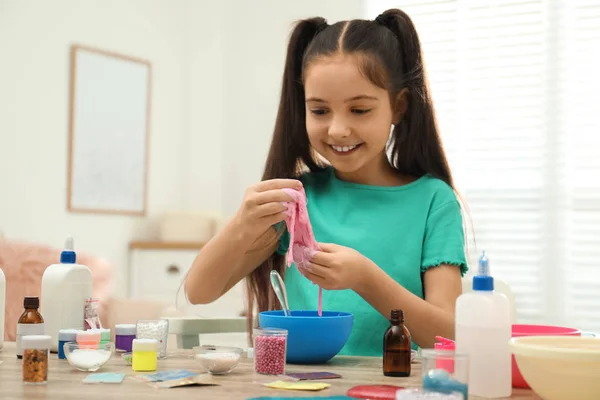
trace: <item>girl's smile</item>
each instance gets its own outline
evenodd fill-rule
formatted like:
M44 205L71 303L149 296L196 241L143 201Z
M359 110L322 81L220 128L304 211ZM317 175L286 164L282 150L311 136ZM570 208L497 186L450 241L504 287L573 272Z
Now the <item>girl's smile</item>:
M346 156L351 154L358 150L362 144L361 142L360 144L354 145L334 145L330 144L329 146L333 149L334 153L335 153L342 156Z

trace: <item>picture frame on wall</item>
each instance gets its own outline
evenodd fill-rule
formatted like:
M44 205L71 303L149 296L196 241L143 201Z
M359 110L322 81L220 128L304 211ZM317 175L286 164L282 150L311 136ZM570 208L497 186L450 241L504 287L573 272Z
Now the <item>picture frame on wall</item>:
M152 70L151 63L147 60L81 45L72 45L70 51L70 82L67 208L69 212L82 213L115 214L141 216L147 213L147 206Z

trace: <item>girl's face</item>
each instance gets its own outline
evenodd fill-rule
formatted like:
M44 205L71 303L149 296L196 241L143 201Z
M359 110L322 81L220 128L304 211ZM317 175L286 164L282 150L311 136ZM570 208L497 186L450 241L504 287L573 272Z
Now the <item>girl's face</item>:
M355 57L346 55L314 60L305 71L306 126L311 146L332 165L341 179L366 184L377 184L388 175L390 168L385 152L393 119L393 113L388 92L372 83L361 74Z

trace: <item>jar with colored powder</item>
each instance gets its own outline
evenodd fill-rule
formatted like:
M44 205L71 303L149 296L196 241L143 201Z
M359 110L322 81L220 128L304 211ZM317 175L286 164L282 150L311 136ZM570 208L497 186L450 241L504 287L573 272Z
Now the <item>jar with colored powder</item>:
M82 330L72 329L61 329L58 334L58 359L66 359L64 348L65 343L72 342L77 342L77 334Z
M137 372L148 372L155 371L157 367L158 345L158 341L155 339L134 339L132 343L132 369Z
M108 343L110 342L111 332L111 330L107 328L100 328L96 330L100 332L100 346L102 347Z
M131 352L132 348L133 340L136 339L136 324L116 324L115 327L115 336L116 352Z
M22 372L22 379L24 384L29 385L37 385L46 384L48 379L49 353L51 346L51 337L47 335L30 335L21 337L21 343L23 351Z
M76 340L80 348L87 347L95 349L99 348L101 337L101 333L97 330L87 330L85 331L80 331L77 333Z
M288 333L286 329L268 328L259 328L254 330L254 364L255 372L268 375L283 375L285 371L287 344L287 337Z

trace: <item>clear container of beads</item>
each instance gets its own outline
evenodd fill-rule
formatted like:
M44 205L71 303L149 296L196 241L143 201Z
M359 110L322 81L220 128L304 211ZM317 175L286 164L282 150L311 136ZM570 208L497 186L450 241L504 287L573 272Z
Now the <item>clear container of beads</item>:
M159 320L138 320L136 326L136 335L137 339L155 339L158 343L158 358L163 359L167 357L167 343L169 328L168 320L164 319Z
M281 375L285 374L286 355L287 347L287 337L288 333L286 329L268 328L258 328L253 331L254 345L254 368L256 373L268 375Z
M22 336L21 345L23 350L22 373L22 380L25 385L39 385L46 384L48 379L49 350L51 346L51 337L46 335L31 335L27 336Z

